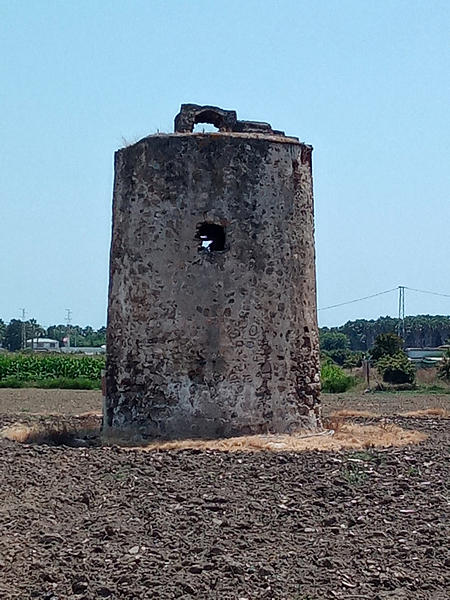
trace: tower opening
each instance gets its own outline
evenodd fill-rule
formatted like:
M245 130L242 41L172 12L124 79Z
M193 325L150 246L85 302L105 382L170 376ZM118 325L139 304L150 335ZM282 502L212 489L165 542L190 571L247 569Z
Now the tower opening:
M193 129L193 133L215 133L220 131L218 127L212 124L205 122L199 122L195 124Z
M199 225L195 237L196 239L200 240L198 248L199 252L225 251L225 229L223 226L211 223L205 222Z
M223 117L219 112L212 110L205 110L195 115L194 122L194 126L197 124L208 124L214 126L216 131L218 131L222 129L224 125L224 121Z

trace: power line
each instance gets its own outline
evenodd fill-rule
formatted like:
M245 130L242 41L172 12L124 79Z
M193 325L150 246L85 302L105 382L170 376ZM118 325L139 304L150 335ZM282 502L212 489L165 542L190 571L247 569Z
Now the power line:
M404 290L406 290L428 294L437 296L450 298L450 294L446 294L442 293L424 290L413 288L406 286L397 286L397 287L370 295L340 303L324 307L319 308L318 311L321 311L343 306L361 301L372 298L389 293L393 291L399 290L399 320L404 319L404 306L405 302L404 295Z
M406 289L412 291L428 294L434 295L437 296L446 297L450 298L450 294L447 294L430 291L423 290L412 288L405 286L404 285L404 289Z
M319 311L326 310L346 305L372 298L392 292L398 290L398 285L397 287L370 295L363 297L340 303L324 307L318 309Z

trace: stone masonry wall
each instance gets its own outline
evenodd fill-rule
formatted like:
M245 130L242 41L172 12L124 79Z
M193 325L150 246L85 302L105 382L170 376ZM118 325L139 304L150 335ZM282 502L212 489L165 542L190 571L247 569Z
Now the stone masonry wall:
M239 133L153 135L116 153L108 322L105 430L135 433L145 437L221 436L265 432L287 432L319 425L319 359L316 306L311 148L290 137ZM225 249L217 252L199 248L198 230L202 223L212 223L225 228Z

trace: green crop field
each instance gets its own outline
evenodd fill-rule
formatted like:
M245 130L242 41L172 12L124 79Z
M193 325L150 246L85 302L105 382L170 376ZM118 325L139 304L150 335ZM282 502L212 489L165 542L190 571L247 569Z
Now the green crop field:
M105 358L100 356L47 355L31 354L10 354L8 355L0 355L0 387L22 387L28 384L40 387L70 387L85 388L99 387L102 370L105 366Z

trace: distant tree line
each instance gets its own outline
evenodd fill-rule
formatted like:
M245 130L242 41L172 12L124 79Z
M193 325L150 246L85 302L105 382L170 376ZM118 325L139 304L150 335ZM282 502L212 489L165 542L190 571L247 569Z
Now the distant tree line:
M380 334L397 333L398 329L398 319L387 316L372 320L360 319L348 322L342 326L329 328L324 326L320 330L321 351L349 350L355 352L367 352L374 346L375 340ZM450 316L417 315L405 317L405 327L404 346L421 348L426 347L437 347L450 341Z
M47 328L42 327L35 319L24 321L17 319L13 319L7 324L0 318L0 346L12 351L20 350L23 346L23 338L24 340L40 337L48 337L59 342L62 347L64 344L63 339L70 336L70 345L80 347L97 347L106 343L106 327L102 327L95 331L91 326L82 327L78 325L69 325L64 324L52 325Z
M346 366L350 366L359 360L359 355L353 354L367 352L374 346L375 340L379 334L396 333L398 329L398 319L387 316L372 320L360 319L348 322L341 326L332 328L324 327L320 328L320 344L322 352L330 353L337 364L343 364L347 362ZM13 319L7 324L0 318L0 346L12 351L21 349L23 337L27 339L38 337L48 337L56 340L63 346L63 339L70 334L70 342L72 346L100 346L106 343L106 326L95 330L90 326L70 325L70 329L66 324L52 325L47 328L42 327L35 319L24 321L17 319ZM450 316L417 315L405 317L405 334L404 343L405 347L437 347L450 341Z

